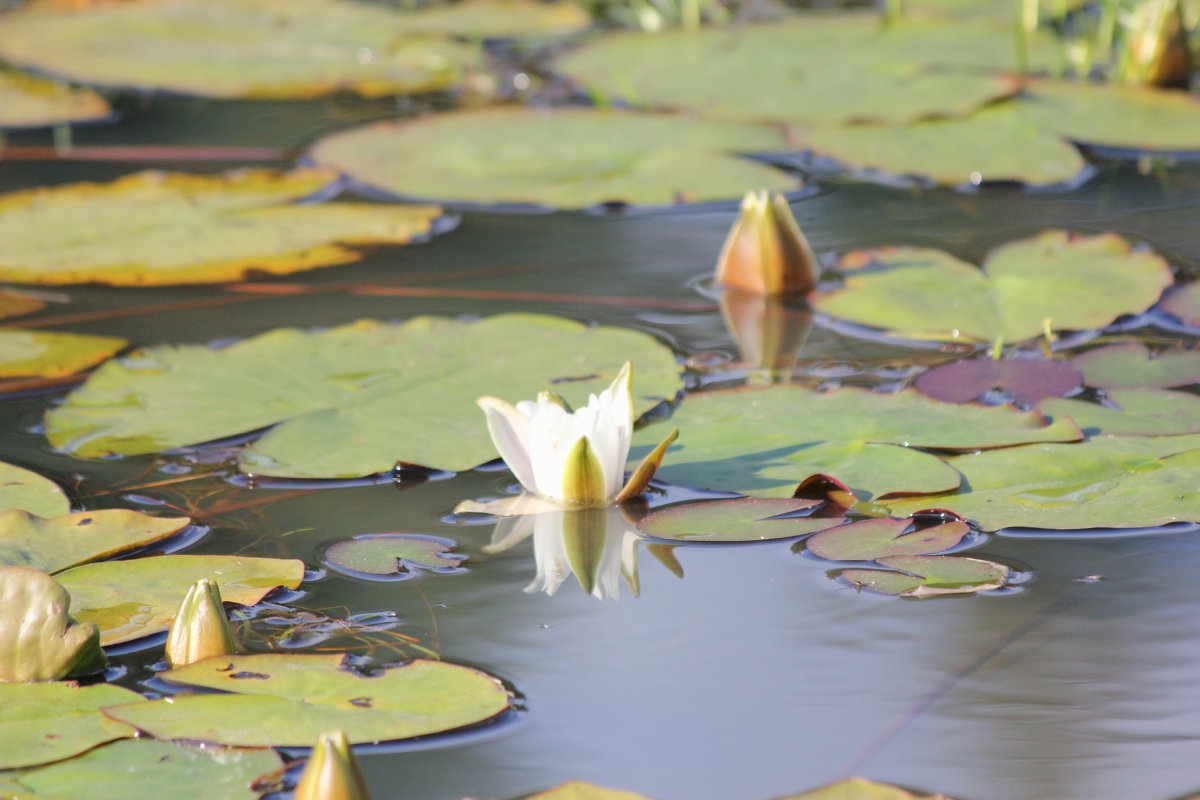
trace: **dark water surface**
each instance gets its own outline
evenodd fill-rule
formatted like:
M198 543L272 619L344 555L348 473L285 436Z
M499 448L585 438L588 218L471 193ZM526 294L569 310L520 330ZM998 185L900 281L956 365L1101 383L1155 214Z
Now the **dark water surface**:
M521 591L535 576L531 539L501 554L484 553L493 526L443 522L459 499L499 494L510 480L507 472L479 471L398 488L389 482L330 489L252 488L231 481L228 465L203 466L186 454L86 463L51 451L36 426L56 394L0 401L1 459L36 467L72 486L86 507L129 505L140 497L181 506L213 529L188 552L296 556L317 569L324 546L359 534L409 530L452 538L470 558L466 573L378 583L332 573L307 583L295 605L336 616L394 611L404 632L449 660L481 666L514 682L528 711L476 735L437 739L427 748L368 754L365 765L375 798L512 797L576 777L669 800L758 800L806 789L852 773L966 799L1165 800L1200 787L1200 537L1189 531L1112 538L996 536L971 552L1031 570L1032 578L1008 593L913 602L855 593L826 578L824 566L782 544L674 549L686 575L680 580L643 547L640 553L641 596L598 602L569 580L554 597ZM324 289L290 296L238 295L220 287L134 290L87 286L61 289L70 301L15 324L127 336L137 344L240 338L282 325L329 326L364 317L403 319L419 314L484 315L522 309L647 330L673 345L682 357L719 362L738 355L711 300L698 291L735 213L730 207L627 215L464 213L458 229L421 246L380 249L358 264L268 281ZM1200 164L1141 176L1133 166L1100 161L1095 178L1070 194L1038 194L993 187L972 194L830 182L793 207L819 253L883 244L923 244L977 260L992 246L1051 227L1118 232L1152 244L1188 274L1200 260ZM76 132L77 144L175 143L299 147L317 133L388 112L379 104L238 104L163 99L122 125ZM853 383L881 365L927 362L929 353L845 336L816 326L801 354L795 379L816 385L833 369ZM146 164L0 160L0 189L112 178ZM130 687L149 676L145 652L120 656ZM363 286L424 287L425 296L363 293ZM144 486L212 470L212 475L167 486ZM177 163L156 166L212 170L230 165ZM24 134L14 144L47 144L46 134Z

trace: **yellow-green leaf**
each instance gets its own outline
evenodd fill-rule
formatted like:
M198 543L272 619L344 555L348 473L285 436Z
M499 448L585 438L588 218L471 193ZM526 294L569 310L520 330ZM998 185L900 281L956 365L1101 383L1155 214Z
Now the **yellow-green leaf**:
M93 91L84 89L74 89L57 82L13 72L0 71L0 128L18 128L47 126L71 122L93 121L106 118L112 113L108 103Z
M73 374L100 363L127 345L129 341L117 337L88 335L59 332L4 329L0 331L0 379L31 376L54 377Z

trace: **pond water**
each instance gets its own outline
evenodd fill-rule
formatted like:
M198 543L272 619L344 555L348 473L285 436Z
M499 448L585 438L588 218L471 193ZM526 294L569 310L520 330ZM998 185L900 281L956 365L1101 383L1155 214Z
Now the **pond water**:
M458 500L505 492L510 473L493 469L331 487L245 484L230 465L186 454L87 463L52 451L38 431L41 415L59 393L5 397L0 404L0 459L34 467L74 487L75 503L87 507L166 504L184 509L212 530L187 552L293 556L318 569L325 546L361 534L408 530L453 539L469 560L463 573L374 582L330 572L317 574L289 604L330 615L395 614L397 632L453 661L482 667L512 682L525 709L481 730L363 755L375 798L513 797L575 778L671 800L757 800L807 789L852 774L961 798L1168 799L1200 788L1200 615L1200 540L1191 528L1151 532L1001 533L971 552L1029 571L1027 580L1005 592L911 602L857 592L829 579L820 561L793 551L792 542L675 548L682 578L640 547L640 595L599 602L569 580L555 596L521 591L535 578L532 539L496 555L486 552L493 526L448 517ZM740 376L737 351L711 298L699 291L736 211L731 205L675 212L523 215L466 211L457 229L419 246L381 249L361 263L264 282L305 287L290 294L253 294L218 287L135 290L90 286L55 289L70 300L19 324L128 337L137 344L238 339L280 326L332 326L363 317L400 320L420 314L476 316L529 310L645 330L673 346L682 359L723 366L710 379ZM1142 174L1130 163L1099 161L1096 177L1070 193L1031 193L1000 187L969 193L824 181L792 208L819 254L883 244L932 245L973 261L997 244L1055 226L1085 232L1115 231L1152 245L1188 274L1200 260L1200 164ZM202 144L297 147L323 131L388 113L380 103L209 103L162 98L120 125L77 130L76 145ZM880 367L928 363L932 352L850 337L816 324L799 356L794 380L811 386L835 380L866 386L895 382ZM0 160L0 190L113 177L144 166L216 171L231 162L110 162L69 160ZM113 660L127 671L118 683L141 690L159 650L132 649ZM412 652L381 633L369 653L381 660ZM13 136L12 145L48 145L48 134ZM262 614L253 627L264 636L286 636ZM317 633L294 633L293 640L321 648Z

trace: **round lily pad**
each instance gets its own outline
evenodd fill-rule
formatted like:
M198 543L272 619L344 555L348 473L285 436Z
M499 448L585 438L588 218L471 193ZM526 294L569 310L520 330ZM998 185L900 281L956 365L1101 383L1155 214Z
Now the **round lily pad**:
M478 670L449 663L419 660L366 675L345 667L341 654L325 655L262 654L211 658L160 674L162 678L173 683L222 690L233 694L188 694L162 700L105 708L106 715L162 738L183 739L241 746L311 746L321 732L341 728L352 743L390 741L444 732L490 719L509 708L509 693L498 680Z
M67 514L70 510L70 504L62 489L53 481L39 474L12 464L0 462L0 512L17 509L43 517L54 517Z
M357 537L334 544L325 551L325 562L336 569L364 575L413 577L420 571L443 573L459 572L465 556L454 554L451 549L456 544L451 540L436 537L395 534L375 534Z
M517 204L577 209L608 203L660 205L732 199L742 196L749 187L790 192L799 186L797 179L764 164L738 157L737 153L777 151L787 147L782 134L773 128L604 109L571 109L493 108L431 115L398 122L384 122L328 136L316 144L310 154L315 163L341 171L360 184L405 198L438 198L448 202Z
M928 555L946 550L958 544L969 531L967 524L958 518L939 524L922 526L911 518L881 518L862 520L820 532L806 540L804 544L806 550L822 558L841 561L873 560L891 556Z
M888 571L869 569L845 569L837 576L859 589L866 589L880 593L910 597L924 597L957 594L968 594L1002 587L1010 574L1008 568L1000 564L980 559L948 556L892 556L876 560L881 565L897 571Z
M639 521L638 530L646 536L692 542L749 542L796 537L841 524L844 520L840 515L833 517L797 517L774 519L781 515L813 508L821 503L814 500L782 498L736 498L676 504L656 510Z
M536 397L540 390L555 391L576 407L607 387L627 359L634 365L634 414L643 413L682 389L674 353L645 333L614 328L590 328L566 319L535 315L501 315L471 323L423 316L400 325L363 321L315 333L283 328L218 350L204 346L154 347L104 365L47 417L47 435L54 444L87 459L112 453L135 454L199 443L277 425L242 454L242 469L260 474L320 478L360 476L392 469L397 461L456 471L473 467L497 457L475 398L488 394L513 402Z
M1128 387L1167 388L1200 382L1200 353L1193 349L1172 348L1154 354L1141 342L1123 342L1087 351L1073 358L1071 363L1081 372L1085 381L1089 386L1105 388Z
M60 83L14 72L0 71L0 128L23 128L49 126L72 122L87 122L101 120L110 117L112 112L107 102L93 91L85 89L73 89Z
M18 778L19 784L31 790L31 794L65 800L127 800L131 798L170 797L176 800L254 800L262 794L250 787L255 780L281 769L282 761L274 751L204 747L190 747L140 738L114 742L72 759L23 773Z
M0 378L29 377L54 377L72 374L96 365L125 347L129 341L118 337L86 335L58 332L3 329L0 333Z
M1028 359L1003 359L978 358L951 362L935 367L920 375L914 385L921 392L943 402L962 403L975 399L993 389L1000 389L1008 393L1014 401L1023 405L1032 405L1043 397L1065 395L1081 387L1083 381L1079 370L1066 362Z
M18 768L61 760L90 749L101 743L136 735L136 729L102 715L99 710L103 706L144 702L140 695L127 689L103 683L84 687L68 682L28 684L0 683L0 769Z
M188 517L156 517L127 509L106 509L68 514L47 519L19 510L0 512L0 564L26 566L53 573L90 561L112 557L166 538L180 531L191 522Z
M84 183L14 192L0 198L0 280L51 284L99 282L117 285L154 285L221 282L241 279L252 273L282 274L358 260L362 255L350 245L409 242L413 237L428 233L441 212L437 207L347 203L293 204L327 186L336 176L324 170L299 170L287 174L266 170L245 170L219 175L148 172L129 175L107 184ZM141 6L136 2L119 8Z
M964 339L969 341L1014 343L1042 335L1048 325L1055 330L1092 330L1109 324L1121 315L1142 312L1156 302L1163 290L1174 282L1171 270L1162 258L1149 250L1135 249L1116 233L1087 236L1052 230L1030 238L1010 242L990 252L981 270L941 251L907 247L892 247L847 253L838 266L845 279L842 288L816 293L809 299L817 310L848 321L885 329L913 339Z

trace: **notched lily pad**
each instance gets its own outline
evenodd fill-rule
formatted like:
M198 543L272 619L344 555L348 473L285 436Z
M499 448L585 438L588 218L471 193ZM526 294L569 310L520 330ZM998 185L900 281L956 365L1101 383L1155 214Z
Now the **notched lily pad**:
M111 117L112 111L107 102L93 91L86 89L74 89L60 83L19 73L0 70L0 128L27 128L48 126L76 122L93 122Z
M167 630L186 592L200 577L215 579L224 602L253 605L277 587L297 588L303 578L304 564L298 560L225 556L167 555L81 565L59 574L57 579L72 595L76 619L94 623L100 628L102 645L111 645L140 638Z
M1071 418L1088 436L1104 435L1161 436L1200 433L1200 397L1191 394L1150 388L1121 388L1107 390L1106 397L1109 405L1064 398L1047 398L1037 405L1037 411L1055 419Z
M1154 354L1141 342L1123 342L1087 351L1073 358L1071 362L1082 374L1087 385L1100 388L1129 387L1168 388L1200 382L1200 353L1194 349L1170 348Z
M421 316L401 325L364 321L317 332L283 328L219 349L196 345L151 347L104 365L47 417L47 437L56 445L84 458L144 453L210 441L276 425L242 454L242 469L258 474L312 478L355 477L390 470L399 462L457 471L471 468L497 457L475 398L487 394L513 402L534 397L542 390L556 391L577 407L609 384L627 359L634 363L635 414L643 413L682 389L674 353L645 333L615 328L589 328L574 321L540 315L504 315L471 322Z
M0 462L0 511L19 510L43 517L55 517L68 514L70 510L69 501L61 488L53 481L37 473L12 464Z
M578 209L609 203L661 206L738 198L750 187L787 192L799 187L799 180L765 164L739 157L735 154L785 150L787 141L779 131L764 126L700 121L679 116L644 114L610 109L566 108L560 109L492 108L430 115L399 122L383 122L325 137L310 152L316 164L339 170L358 183L404 198L438 198L447 202L516 204Z
M1135 249L1116 233L1087 236L1052 230L1030 238L1010 242L990 252L980 269L935 249L892 247L848 253L837 266L844 276L843 287L813 294L810 299L815 309L850 322L880 328L908 338L1015 343L1041 335L1049 325L1053 330L1091 330L1104 327L1122 315L1141 312L1150 307L1174 280L1166 261L1151 251Z
M92 674L103 669L106 663L97 627L93 624L74 620L69 613L71 598L65 589L46 573L38 569L20 566L0 566L0 681L19 683L56 680L72 676Z
M957 545L969 531L966 522L956 517L945 522L941 517L922 519L919 514L913 517L900 519L887 517L863 520L820 532L806 540L804 544L806 550L822 558L840 561L874 560L886 557L927 555L941 552Z
M135 173L105 184L83 183L13 192L0 197L0 280L49 284L96 282L118 285L168 285L233 281L258 273L284 274L358 260L361 256L355 245L402 244L427 233L442 211L438 207L348 203L295 204L328 186L337 176L325 170L299 170L287 173L264 170L243 170L220 175L150 172Z
M52 573L87 562L113 557L166 538L180 531L191 522L188 517L156 517L127 509L104 509L57 516L48 519L19 510L0 512L0 565L25 566Z
M376 576L398 576L402 578L415 577L420 570L441 573L460 572L466 556L453 553L454 541L437 537L399 534L392 533L361 536L334 544L325 551L325 562L335 569L352 573Z
M976 399L992 389L1004 390L1014 401L1023 405L1032 405L1043 397L1065 395L1081 387L1083 379L1078 368L1064 362L1028 359L1003 359L977 358L952 362L935 367L919 375L914 385L921 392L942 402L961 403Z
M108 718L100 713L100 708L109 705L145 702L141 695L127 689L103 683L84 687L68 682L25 684L0 683L0 769L21 768L65 759L108 741L135 736L136 729Z
M117 337L87 335L59 332L2 329L0 333L0 378L31 377L55 377L73 374L96 365L122 349L128 344L128 340Z
M197 694L104 709L106 714L162 739L182 739L242 746L310 746L321 732L340 727L354 743L390 741L444 732L490 719L509 708L509 694L497 679L477 670L448 663L419 660L366 675L345 667L342 655L296 655L262 654L212 658L162 673L160 677L173 683L222 690L234 694Z
M637 525L639 531L647 536L690 542L739 542L760 541L796 537L841 524L844 520L840 513L831 517L795 516L781 519L777 516L813 509L821 505L820 501L790 498L735 498L731 499L680 503L656 510L640 520Z
M20 785L28 788L32 796L44 796L62 800L127 800L131 798L171 797L177 800L253 800L262 794L250 786L258 778L281 769L282 761L275 752L268 750L241 750L207 747L190 747L141 738L114 742L67 761L24 772L18 779Z
M884 594L915 598L956 594L968 594L1000 588L1006 583L1010 570L1003 565L980 559L950 556L893 556L877 559L877 563L896 571L868 569L844 569L837 576L859 590L866 589Z

